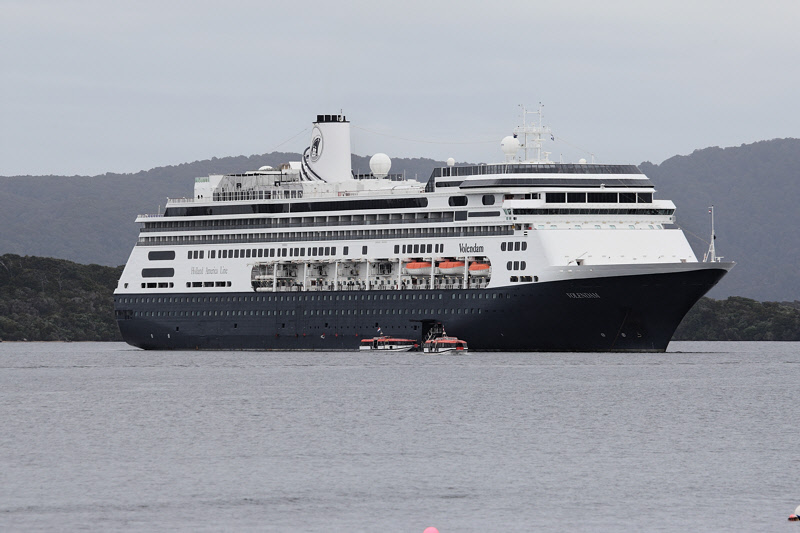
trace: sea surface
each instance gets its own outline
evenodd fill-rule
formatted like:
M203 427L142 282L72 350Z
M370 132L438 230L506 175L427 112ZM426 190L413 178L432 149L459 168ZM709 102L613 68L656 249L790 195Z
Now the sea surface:
M673 342L667 354L475 353L460 355L282 352L146 352L118 343L0 343L0 531L202 531L419 532L432 525L442 532L623 531L799 531L787 518L800 502L800 343Z

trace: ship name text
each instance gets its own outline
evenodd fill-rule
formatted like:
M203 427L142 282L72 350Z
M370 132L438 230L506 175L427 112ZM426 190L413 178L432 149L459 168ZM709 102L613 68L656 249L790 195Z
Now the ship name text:
M592 292L585 293L581 292L579 293L566 293L568 298L577 299L599 299L602 297L598 293Z
M219 267L191 267L191 275L200 275L207 274L211 275L228 274L228 269L221 266Z
M480 245L476 244L471 245L460 243L459 248L460 253L484 253L484 247Z

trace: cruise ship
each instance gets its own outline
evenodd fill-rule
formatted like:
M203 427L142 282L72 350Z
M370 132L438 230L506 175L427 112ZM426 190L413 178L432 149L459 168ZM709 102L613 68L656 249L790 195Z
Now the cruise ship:
M424 182L389 174L391 161L384 153L372 156L370 174L356 175L351 168L350 123L342 114L318 115L312 125L310 142L299 161L247 172L195 178L193 197L170 199L163 212L137 216L141 231L114 293L116 319L125 342L144 349L355 350L378 330L424 342L438 326L468 343L472 351L588 351L663 352L686 312L734 266L714 256L699 262L676 222L674 202L656 197L653 183L634 165L552 162L543 147L553 134L541 121L541 108L530 122L524 109L522 125L501 141L501 163L457 166L451 158Z

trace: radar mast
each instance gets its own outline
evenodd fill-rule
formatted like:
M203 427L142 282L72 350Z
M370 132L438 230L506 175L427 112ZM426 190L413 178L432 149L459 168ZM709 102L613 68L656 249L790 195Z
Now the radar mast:
M524 163L550 163L549 157L550 152L542 152L542 145L545 135L549 135L553 139L550 127L543 125L543 105L540 101L537 111L529 111L521 104L523 123L514 129L514 134L516 138L522 135L522 139L521 146L524 150ZM529 124L527 118L528 114L538 116ZM528 155L529 147L535 154L535 158L531 160Z

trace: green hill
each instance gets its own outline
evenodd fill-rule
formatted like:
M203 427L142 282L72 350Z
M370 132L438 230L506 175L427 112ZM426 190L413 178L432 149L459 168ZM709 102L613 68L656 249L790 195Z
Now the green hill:
M800 233L797 229L800 200L800 181L797 176L800 165L800 139L775 139L736 147L722 148L715 147L698 150L687 156L675 156L658 165L643 163L640 167L654 182L657 190L656 197L672 199L677 205L676 213L678 224L687 231L687 237L700 258L707 248L710 231L709 205L715 204L716 246L717 254L738 264L708 295L716 299L737 295L764 301L800 300L800 277L796 266L800 258Z
M0 255L0 340L57 341L104 341L121 340L114 316L112 295L123 267L109 267L97 265L83 265L65 260L39 257L22 257L12 254Z
M716 300L709 298L703 298L692 308L682 322L674 335L673 340L745 341L800 341L800 301L790 302L761 302L741 297L730 297L725 300Z

